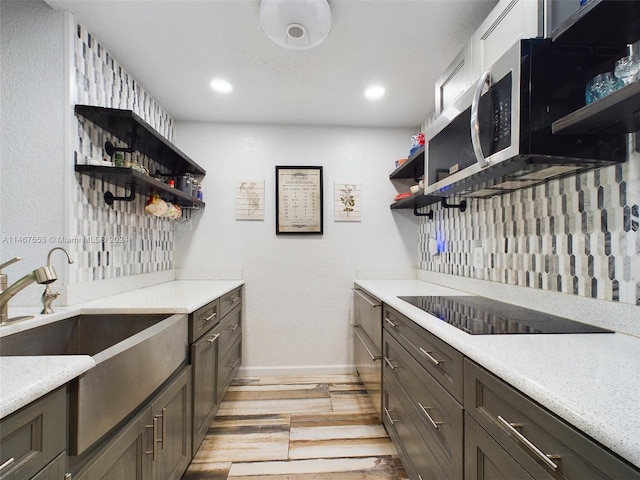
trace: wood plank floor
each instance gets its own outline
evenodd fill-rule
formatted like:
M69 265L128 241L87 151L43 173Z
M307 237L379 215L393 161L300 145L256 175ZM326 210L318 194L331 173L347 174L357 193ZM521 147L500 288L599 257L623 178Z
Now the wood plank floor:
M208 433L182 480L407 480L406 475L394 447L376 416L374 408L357 376L347 375L324 376L240 378L231 386Z

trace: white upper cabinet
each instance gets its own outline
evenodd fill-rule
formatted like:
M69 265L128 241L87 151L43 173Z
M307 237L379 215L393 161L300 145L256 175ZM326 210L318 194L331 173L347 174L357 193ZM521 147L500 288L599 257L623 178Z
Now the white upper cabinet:
M550 36L551 0L500 0L496 6L473 35L462 50L436 82L435 89L435 112L437 116L480 77L483 71L489 67L509 49L518 39ZM569 2L561 0L569 6ZM580 2L575 0L576 5Z
M471 40L472 54L472 71L474 79L477 78L508 50L514 43L523 38L543 37L545 32L545 0L501 0L473 35Z
M471 40L465 46L443 73L436 82L435 101L435 105L436 115L438 115L472 84L474 79L472 73L472 61Z

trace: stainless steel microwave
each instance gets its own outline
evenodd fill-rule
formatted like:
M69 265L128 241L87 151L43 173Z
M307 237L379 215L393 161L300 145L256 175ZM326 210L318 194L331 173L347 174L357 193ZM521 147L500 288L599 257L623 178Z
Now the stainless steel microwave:
M550 124L585 105L584 86L589 79L609 67L610 56L601 55L594 48L571 45L557 45L546 39L527 39L518 41L489 69L475 85L455 100L425 131L425 194L440 197L455 195L484 198L531 186L588 169L623 162L626 158L626 140L623 134L608 134L561 135L552 133Z

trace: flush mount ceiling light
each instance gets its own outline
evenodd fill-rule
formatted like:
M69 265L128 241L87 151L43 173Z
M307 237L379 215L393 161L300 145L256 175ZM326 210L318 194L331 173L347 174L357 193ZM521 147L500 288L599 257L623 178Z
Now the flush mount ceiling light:
M299 50L312 48L322 43L329 33L331 25L331 12L327 0L261 0L260 9L260 19L262 27L269 38L277 44L285 48Z
M233 86L227 81L223 79L219 78L214 78L210 83L210 87L215 91L219 93L229 93L233 90Z
M384 87L379 85L374 85L367 88L364 93L365 97L369 100L376 100L380 99L385 96L386 91Z

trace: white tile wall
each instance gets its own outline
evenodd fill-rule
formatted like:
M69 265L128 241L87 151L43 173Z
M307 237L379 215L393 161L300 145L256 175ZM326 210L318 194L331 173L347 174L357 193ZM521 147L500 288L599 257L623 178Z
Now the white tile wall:
M434 221L422 216L420 222L420 269L601 299L640 305L640 153L633 152L626 163L580 174L490 199L472 199L468 211L446 210L436 205ZM428 238L436 238L439 252L431 255L428 248ZM480 260L482 266L478 268L476 260Z
M143 211L146 198L139 196L132 202L117 202L112 206L105 205L103 192L110 191L118 196L129 194L125 190L87 176L76 174L77 190L74 203L72 227L66 244L75 261L71 268L70 284L118 278L166 271L174 269L174 223L168 220L149 216ZM91 35L82 25L77 24L74 39L74 57L76 88L75 103L132 110L170 141L174 140L173 119L140 86ZM104 151L104 145L108 140L119 146L122 142L85 119L77 116L77 135L74 139L74 162L78 164L109 165L111 160ZM165 168L142 154L125 154L152 171L168 172Z

